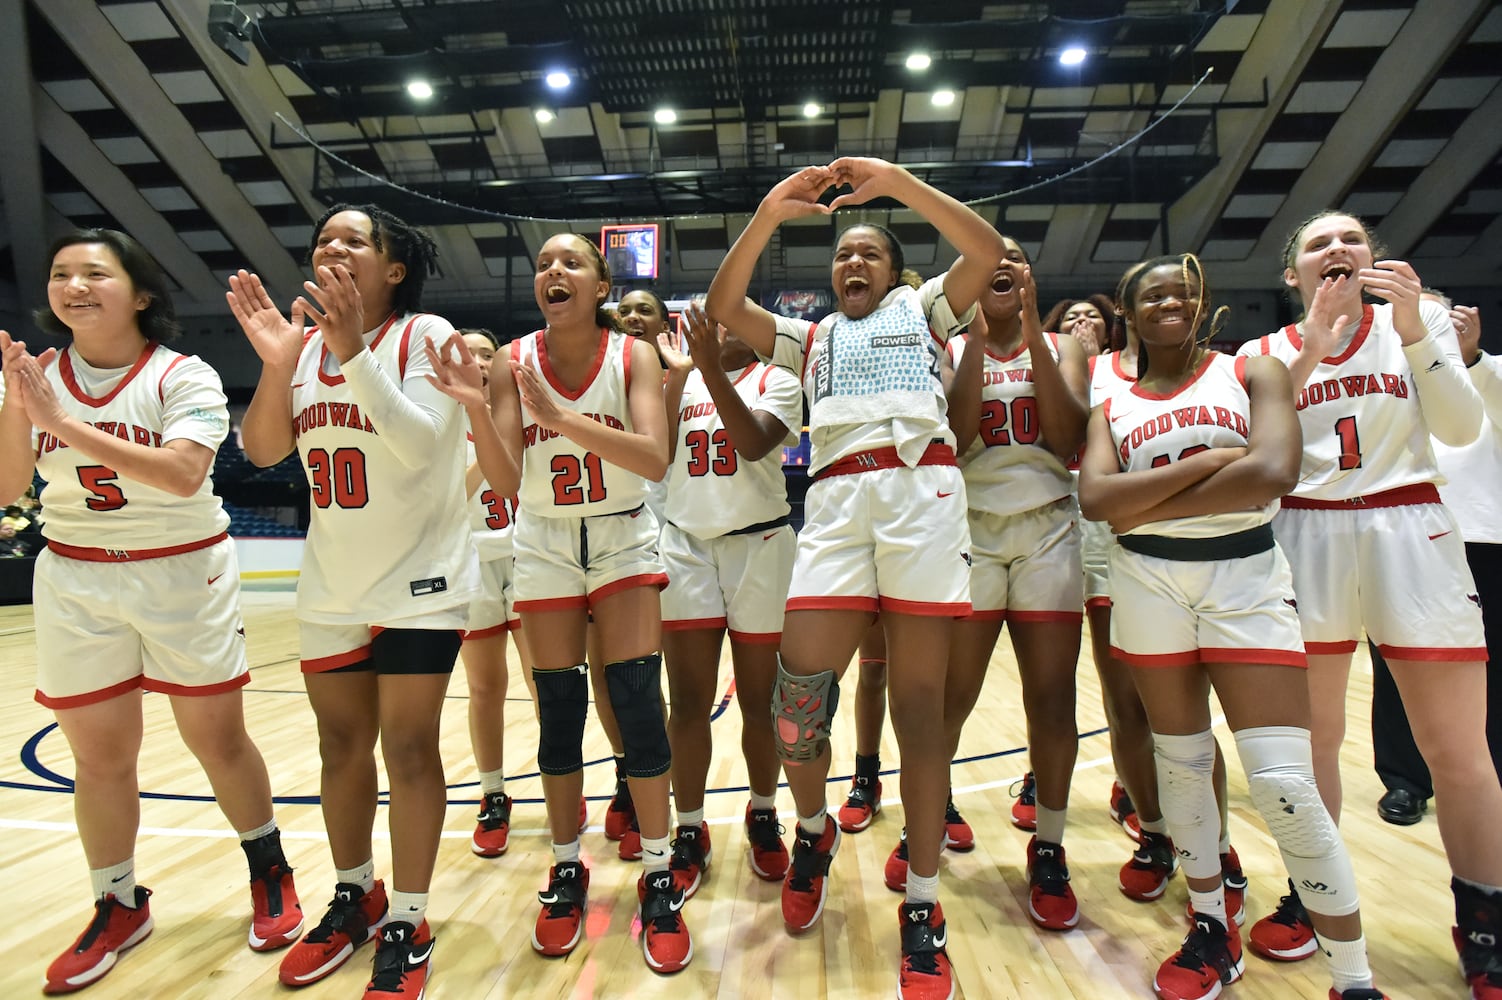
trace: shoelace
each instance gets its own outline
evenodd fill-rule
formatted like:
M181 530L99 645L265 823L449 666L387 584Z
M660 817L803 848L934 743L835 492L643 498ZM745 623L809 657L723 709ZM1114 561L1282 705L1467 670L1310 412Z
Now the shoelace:
M903 966L904 971L931 976L939 976L938 949L933 947L933 929L924 924L905 922L902 930Z
M1144 831L1142 840L1137 850L1133 852L1132 865L1139 869L1172 868L1171 853L1171 843L1168 838L1158 834Z
M555 875L550 881L547 892L539 894L539 900L547 909L547 919L560 919L572 917L575 909L581 906L578 898L582 888L579 877L562 877Z
M497 830L500 826L509 824L510 807L502 793L490 793L483 797L481 808L477 820L488 830Z
M670 860L670 867L676 869L685 869L690 867L703 868L705 856L703 844L699 836L680 836L672 841L672 856Z
M1174 966L1197 971L1208 966L1218 972L1219 966L1211 960L1217 944L1212 938L1210 932L1202 925L1196 924L1195 929L1190 932L1174 961Z
M1281 897L1275 911L1268 919L1283 926L1310 925L1310 921L1304 906L1298 896L1294 892Z
M345 933L353 939L357 937L364 941L364 920L359 904L360 897L352 896L346 900L337 891L325 914L318 924L307 936L306 940L316 943L325 943L331 940L335 932ZM350 932L356 923L360 925L358 934Z
M812 892L812 880L822 874L821 870L824 853L818 850L815 842L807 839L800 829L795 842L787 888L796 892Z
M403 943L382 940L374 958L372 976L368 990L397 994L401 990L405 977L409 970L406 962L409 952L408 946Z
M781 846L781 838L786 829L778 822L774 810L757 811L753 809L747 831L748 838L755 847L765 850L775 850Z
M678 932L681 924L681 910L676 910L671 906L677 893L672 881L668 880L662 885L650 885L642 905L642 914L644 923L649 923L655 932L669 934Z
M1064 863L1056 853L1050 856L1038 854L1034 856L1032 866L1033 884L1046 895L1062 897L1066 895L1069 876Z
M265 896L267 914L274 917L283 914L284 906L281 888L281 879L284 874L290 873L290 869L279 866L273 866L256 879L263 884Z
M871 806L875 800L875 779L857 775L854 780L846 802L847 807L857 808Z
M946 805L945 820L945 824L961 824L965 823L951 799Z
M1036 805L1035 781L1032 772L1028 772L1021 780L1019 789L1014 792L1009 788L1009 793L1023 805ZM1013 788L1017 788L1018 784L1014 783Z
M94 917L75 948L75 953L81 953L87 951L108 926L113 909L122 905L114 896L106 896L97 903Z

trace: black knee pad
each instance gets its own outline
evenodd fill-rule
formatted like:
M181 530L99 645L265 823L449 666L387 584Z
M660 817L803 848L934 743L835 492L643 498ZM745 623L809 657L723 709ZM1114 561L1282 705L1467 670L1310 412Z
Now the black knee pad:
M539 706L539 742L537 758L540 772L549 775L567 775L583 769L582 742L588 709L589 687L585 665L561 670L533 670Z
M655 654L613 663L606 666L606 678L611 704L616 716L625 753L625 770L629 777L650 778L666 773L671 767L671 753L662 712L661 677L661 655Z

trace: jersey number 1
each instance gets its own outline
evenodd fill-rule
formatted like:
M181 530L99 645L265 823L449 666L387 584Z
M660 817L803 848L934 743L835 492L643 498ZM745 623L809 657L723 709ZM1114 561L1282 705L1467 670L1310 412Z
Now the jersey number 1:
M1338 468L1343 471L1352 470L1361 466L1362 462L1361 452L1355 416L1342 417L1336 421L1335 426L1339 447Z

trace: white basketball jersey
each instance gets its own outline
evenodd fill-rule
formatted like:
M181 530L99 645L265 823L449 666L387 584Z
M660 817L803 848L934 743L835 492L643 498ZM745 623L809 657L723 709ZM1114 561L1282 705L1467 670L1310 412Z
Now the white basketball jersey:
M1073 493L1073 481L1066 466L1042 440L1035 393L1031 358L1025 343L1007 357L998 356L984 343L972 345L969 334L953 338L949 345L957 368L965 351L975 347L984 350L979 431L967 452L960 459L970 509L1008 515L1035 509ZM1051 355L1058 357L1057 334L1045 335Z
M588 452L563 435L527 421L526 409L523 405L523 458L519 503L530 515L552 517L580 517L629 511L643 505L647 495L647 479ZM545 389L562 409L570 409L613 428L634 431L629 407L630 355L634 339L622 333L601 328L597 359L583 386L576 391L564 387L548 361L545 331L537 331L511 343L511 360L534 365L541 376Z
M512 538L517 502L517 498L500 496L482 477L475 493L468 501L469 521L474 545L481 561L486 562L511 557L513 551ZM468 466L476 461L472 435L466 433L466 460Z
M1392 306L1384 303L1364 306L1361 322L1349 345L1338 356L1321 360L1298 395L1296 406L1303 434L1303 456L1299 480L1291 495L1308 499L1345 500L1440 478L1411 370L1392 320ZM1304 342L1292 324L1278 332L1241 345L1239 355L1269 354L1291 365Z
M1250 432L1250 404L1245 382L1246 360L1211 351L1188 382L1170 395L1147 393L1138 385L1103 402L1121 470L1131 472L1159 467L1210 448L1247 446ZM1130 534L1164 535L1193 538L1219 536L1249 529L1269 522L1278 508L1277 501L1252 511L1193 516L1145 524Z
M43 535L49 539L69 545L126 550L170 547L209 539L225 531L230 523L207 475L193 496L181 497L122 476L49 433L33 429L32 442L37 455L37 471L46 482L41 498ZM63 410L73 417L128 442L158 448L173 440L189 440L216 451L228 433L229 422L225 395L218 374L204 362L150 342L129 369L97 369L86 362L69 345L44 372Z
M706 539L789 516L790 508L786 498L786 482L781 463L781 447L775 447L759 461L747 461L737 453L699 370L689 374L682 394L674 459L667 480L666 520L688 533ZM790 430L783 444L796 443L801 428L802 390L797 379L784 369L757 362L730 376L736 391L749 409L770 412Z
M466 422L455 404L426 465L407 467L384 443L379 429L361 409L336 360L315 328L306 339L292 379L293 419L298 449L310 487L310 524L298 588L298 617L306 621L331 624L377 624L467 604L478 588L478 562L470 536L464 487ZM365 334L366 344L387 377L400 386L427 385L424 374L432 371L423 348L424 337L442 345L453 328L438 316L410 314L387 319L382 326Z
M1137 380L1135 371L1129 372L1122 367L1122 352L1116 351L1089 358L1090 388L1090 405L1092 409L1100 405L1107 399L1122 392L1129 391Z

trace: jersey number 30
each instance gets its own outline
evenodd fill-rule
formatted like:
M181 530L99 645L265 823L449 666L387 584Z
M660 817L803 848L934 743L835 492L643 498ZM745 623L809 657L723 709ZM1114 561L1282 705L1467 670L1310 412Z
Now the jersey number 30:
M349 509L363 508L369 500L366 476L366 460L362 451L356 448L340 448L331 453L323 449L313 449L308 452L307 463L314 505L323 510L332 506Z

